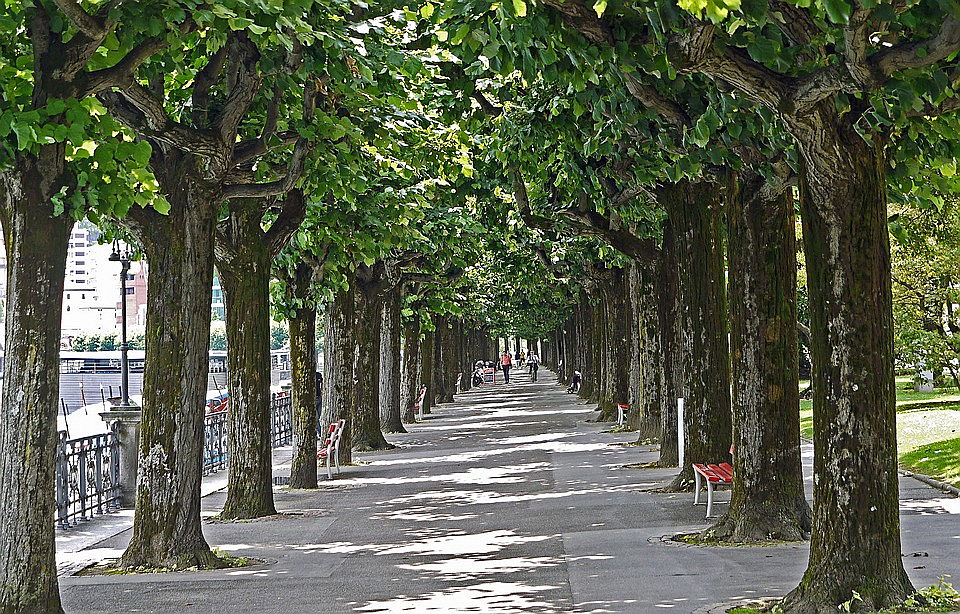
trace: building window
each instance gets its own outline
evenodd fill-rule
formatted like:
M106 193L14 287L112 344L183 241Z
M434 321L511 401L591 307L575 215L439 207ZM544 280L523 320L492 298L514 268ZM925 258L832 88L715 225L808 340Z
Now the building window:
M76 261L74 265L83 266L85 265L85 261Z
M129 288L129 287L125 289L127 295L131 295L134 294L134 288Z
M77 275L85 275L85 270L76 270L75 273Z

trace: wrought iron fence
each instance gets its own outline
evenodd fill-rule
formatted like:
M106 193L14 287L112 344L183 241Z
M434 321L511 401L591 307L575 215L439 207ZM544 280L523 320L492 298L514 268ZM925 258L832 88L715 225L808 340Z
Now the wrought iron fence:
M204 475L210 474L226 468L229 456L227 423L229 407L228 402L227 409L206 415L204 425L204 442L203 471ZM289 393L277 393L271 395L271 439L273 447L290 445L292 441L292 402Z
M226 410L208 414L204 417L203 475L208 475L227 467L228 449L227 414Z
M292 400L289 392L283 392L281 393L273 394L271 398L271 431L273 447L279 447L291 444L293 428L292 421Z
M60 431L56 459L56 494L57 524L65 529L91 517L117 509L120 505L119 448L115 431L68 440L65 431Z
M119 444L115 431L69 440L65 431L60 431L56 460L56 519L59 526L66 528L97 515L118 509L120 505ZM226 468L228 461L228 411L207 414L204 419L203 474L208 475ZM292 404L289 392L271 395L271 439L274 447L289 445L292 441Z

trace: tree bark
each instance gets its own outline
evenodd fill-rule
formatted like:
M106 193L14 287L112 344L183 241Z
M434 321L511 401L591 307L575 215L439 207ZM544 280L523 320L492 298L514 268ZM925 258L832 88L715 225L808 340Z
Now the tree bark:
M380 350L380 382L379 399L381 431L391 433L405 433L401 418L401 334L400 327L401 305L401 289L398 285L388 295L383 305L381 323Z
M688 490L693 484L692 463L717 463L728 458L731 441L730 378L721 220L722 204L717 194L717 186L705 182L699 183L681 182L660 190L659 198L670 216L678 257L680 307L678 316L679 350L682 363L682 394L684 400L685 465L668 490Z
M309 290L312 273L309 266L301 263L297 267L293 295L303 300L302 307L296 308L289 322L292 399L293 451L291 466L290 487L304 489L318 487L317 454L318 450L317 379L316 321L317 315L316 306L310 301ZM321 432L326 430L322 424Z
M226 318L229 406L228 417L228 442L230 453L228 468L227 496L219 517L226 519L247 519L277 514L273 498L270 378L270 322L269 283L271 276L272 255L262 239L261 221L262 212L255 200L241 204L232 203L228 221L230 227L229 240L219 235L216 261L223 289Z
M637 420L638 441L653 439L660 440L662 447L668 435L663 432L663 421L662 412L667 394L666 377L667 366L662 348L662 336L659 319L657 300L655 263L651 262L637 263L636 294L637 319L639 346L639 398L634 400L631 409Z
M813 372L815 503L809 566L799 586L783 600L786 612L825 612L850 599L854 590L861 595L863 608L879 609L900 603L913 589L902 564L899 516L891 277L887 220L884 143L876 135L872 144L865 142L852 127L849 116L839 116L830 99L802 118L790 118L790 128L797 140L803 162L800 185L804 248L808 273Z
M678 345L679 279L677 247L672 222L668 217L664 225L663 241L657 268L655 287L657 299L657 318L662 351L663 377L663 386L661 390L661 423L660 456L657 463L660 467L675 466L679 463L678 420L677 399L680 395L679 385L682 378L682 367Z
M200 492L206 387L209 364L210 308L212 293L214 232L220 196L218 187L202 181L201 160L171 151L164 162L152 166L171 206L168 215L151 214L146 221L138 216L131 220L134 231L143 246L149 266L145 369L143 381L143 405L139 450L137 495L132 539L120 562L125 567L220 567L223 563L211 552L202 532L200 516Z
M66 254L73 221L68 215L54 216L54 208L47 193L64 167L61 154L54 161L31 157L17 162L14 168L0 174L0 204L8 267L5 330L6 345L3 366L2 409L0 419L0 508L3 512L0 535L0 612L62 613L57 581L53 521L55 514L55 451L58 443L57 414L59 395L59 349Z
M416 415L414 407L420 386L421 355L420 346L420 325L419 314L415 314L403 327L403 348L401 405L403 409L403 422L408 424L416 422Z
M379 392L381 323L384 292L383 282L377 271L380 267L376 264L371 267L360 265L356 274L355 308L354 318L352 323L356 357L354 379L355 383L352 419L352 434L351 445L354 451L374 451L394 448L383 436L380 426Z
M434 349L435 331L426 331L420 345L420 376L421 386L426 386L427 390L422 402L422 413L425 415L430 413L433 405L434 389L433 391L432 375L434 368Z
M606 338L603 353L606 366L606 374L604 395L605 400L601 405L601 417L613 420L617 420L617 404L629 404L630 391L631 337L634 327L630 323L633 313L628 289L629 285L628 272L622 268L615 268L610 270L610 280L604 284L603 299L601 305L605 312L606 330Z
M708 532L720 539L735 542L752 542L770 539L792 541L804 539L811 529L810 510L804 495L800 448L799 395L796 290L796 238L792 193L764 197L765 178L745 171L730 186L727 211L729 246L730 309L733 387L734 478L731 502L726 514Z
M350 464L352 460L351 420L353 412L352 407L354 399L354 362L355 346L353 336L354 298L355 287L351 280L351 285L346 288L340 288L334 295L334 299L327 306L325 329L324 358L324 384L322 392L322 424L329 424L342 419L346 421L339 449L339 459L342 464Z

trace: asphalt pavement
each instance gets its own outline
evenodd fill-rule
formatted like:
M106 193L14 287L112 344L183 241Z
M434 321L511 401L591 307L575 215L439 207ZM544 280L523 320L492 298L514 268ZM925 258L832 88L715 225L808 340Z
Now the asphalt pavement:
M672 478L675 470L623 467L657 459L653 447L622 445L635 439L632 433L607 433L611 425L591 422L595 409L563 391L553 374L541 368L538 384L518 369L510 385L496 384L458 395L456 403L440 406L407 434L387 436L397 450L355 455L357 463L313 492L276 487L277 516L249 522L219 522L209 519L223 506L223 487L204 497L205 534L211 545L231 554L264 560L262 564L231 570L109 576L70 576L85 563L119 556L131 533L119 519L106 539L90 539L71 550L60 585L67 614L110 612L266 613L439 612L517 613L522 612L709 612L721 601L781 595L796 585L806 566L807 545L708 548L679 545L664 537L707 527L703 506L692 506L692 495L649 492ZM901 478L904 562L917 586L933 584L944 573L960 581L960 502L911 479ZM289 449L275 453L276 474L288 473ZM812 449L804 445L808 481Z

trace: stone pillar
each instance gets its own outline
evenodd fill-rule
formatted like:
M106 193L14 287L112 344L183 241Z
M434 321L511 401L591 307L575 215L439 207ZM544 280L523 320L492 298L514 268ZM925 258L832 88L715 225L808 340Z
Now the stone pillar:
M117 438L116 442L119 447L119 478L121 493L121 508L134 508L137 486L137 476L141 414L140 408L135 406L114 406L109 410L99 414Z

